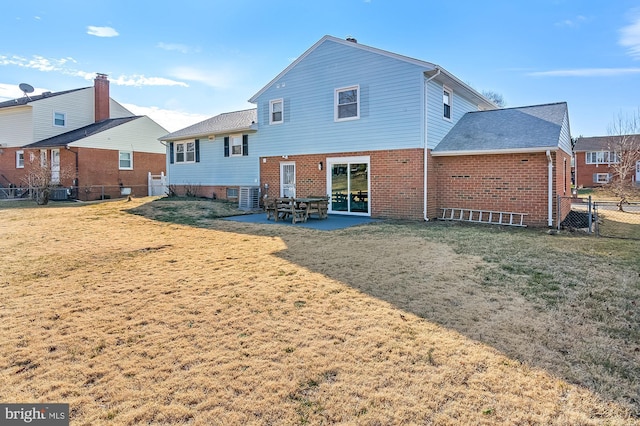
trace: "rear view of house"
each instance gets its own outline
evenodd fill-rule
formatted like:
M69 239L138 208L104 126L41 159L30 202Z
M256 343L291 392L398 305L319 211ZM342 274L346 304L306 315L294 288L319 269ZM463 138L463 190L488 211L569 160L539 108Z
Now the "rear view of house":
M149 174L162 174L165 170L165 158L164 147L156 139L167 131L147 116L136 116L109 97L109 81L106 75L98 74L94 81L94 86L54 93L48 92L0 103L0 187L28 187L35 171L48 174L51 183L69 191L57 191L65 196L70 194L75 198L87 200L131 194L146 195ZM7 195L6 189L0 193Z

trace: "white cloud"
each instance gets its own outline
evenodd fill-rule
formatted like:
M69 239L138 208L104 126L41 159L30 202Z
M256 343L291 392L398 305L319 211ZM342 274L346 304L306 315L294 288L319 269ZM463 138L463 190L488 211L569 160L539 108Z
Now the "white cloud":
M117 85L124 86L174 86L189 87L187 83L179 81L169 79L161 77L147 77L143 75L139 75L125 76L122 75L114 79L110 78L110 82Z
M605 77L620 76L636 74L640 74L640 68L586 68L584 69L575 69L553 70L537 72L532 72L527 74L528 76L539 77Z
M110 27L109 27L88 26L87 29L87 34L99 37L115 37L119 35L119 33L114 29Z
M79 70L69 67L69 64L77 64L76 60L70 57L57 59L51 58L46 58L35 54L31 59L18 56L4 56L0 55L0 66L14 66L33 69L44 72L57 72L64 75L82 78L89 81L95 79L96 71L87 71ZM130 76L122 75L114 79L109 79L112 84L123 86L171 86L190 87L187 83L162 77L149 77L142 75L132 75Z
M562 21L556 23L555 25L559 27L576 28L580 27L583 24L589 22L588 18L582 15L578 15L577 17L570 19L566 19Z
M636 11L633 21L629 26L623 27L620 31L620 37L619 44L623 46L628 48L631 56L636 59L640 59L640 12Z
M193 52L198 52L199 49L191 47L187 45L176 43L169 43L159 42L156 46L161 49L169 51L177 51L181 53L185 54Z
M170 132L173 132L210 118L210 116L200 114L188 113L182 111L162 109L154 106L150 107L145 107L132 104L123 104L123 106L132 112L137 115L145 115L151 118Z
M237 74L230 70L226 70L223 68L219 68L214 71L212 70L201 70L189 67L177 67L170 71L171 75L181 80L187 80L202 83L208 86L220 89L232 87L234 82L237 77Z

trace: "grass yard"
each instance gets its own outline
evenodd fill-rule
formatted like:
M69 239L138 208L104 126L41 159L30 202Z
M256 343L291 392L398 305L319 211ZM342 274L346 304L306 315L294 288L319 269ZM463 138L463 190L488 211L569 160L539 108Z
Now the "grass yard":
M540 231L443 223L384 222L329 232L286 226L236 223L216 219L234 212L233 206L218 202L145 198L92 204L0 204L0 402L69 402L72 425L190 424L194 425L417 424L457 425L470 424L640 425L640 241L601 239Z

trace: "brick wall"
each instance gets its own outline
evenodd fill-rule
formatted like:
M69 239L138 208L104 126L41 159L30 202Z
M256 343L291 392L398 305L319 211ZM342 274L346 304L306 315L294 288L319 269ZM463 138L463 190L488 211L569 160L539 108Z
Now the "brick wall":
M593 175L597 173L613 173L610 166L607 164L586 164L586 152L577 152L575 156L576 184L576 188L589 188L602 186L602 184L594 182Z
M370 156L370 185L371 193L369 199L371 203L371 213L373 217L407 219L423 219L423 150L419 149L372 151L289 156L286 160L279 156L260 158L260 171L262 192L270 197L278 197L280 193L280 163L285 162L296 162L296 194L300 196L328 194L330 190L327 186L326 158L361 156ZM323 169L319 170L318 165L322 161Z
M434 158L436 178L436 195L438 208L449 207L527 213L526 224L530 226L547 226L548 206L548 164L545 152L533 154L516 154L438 157Z

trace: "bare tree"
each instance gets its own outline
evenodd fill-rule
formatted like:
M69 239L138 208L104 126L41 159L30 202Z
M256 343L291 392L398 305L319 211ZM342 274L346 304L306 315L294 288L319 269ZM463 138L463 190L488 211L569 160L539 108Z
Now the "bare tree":
M34 153L30 153L29 162L25 161L25 166L26 174L23 180L25 185L28 186L31 192L31 197L40 205L44 205L48 204L52 188L60 187L60 182L64 179L71 177L72 175L71 171L63 168L54 172L49 162Z
M610 168L612 172L612 176L610 181L607 185L618 198L618 209L623 212L623 205L628 203L628 198L633 194L638 192L638 187L634 184L633 179L636 169L636 162L640 160L640 107L636 112L629 115L624 115L620 112L610 125L608 131L610 138L609 150L615 158L610 159L611 163Z
M486 98L490 100L497 106L501 108L505 107L506 103L502 95L499 93L492 91L488 90L484 90L483 92L482 90L482 95Z

